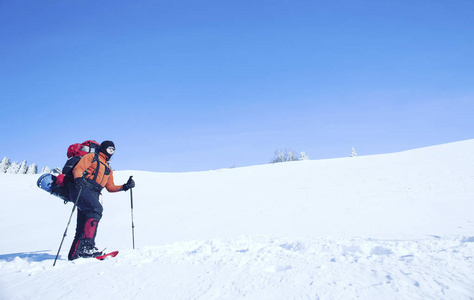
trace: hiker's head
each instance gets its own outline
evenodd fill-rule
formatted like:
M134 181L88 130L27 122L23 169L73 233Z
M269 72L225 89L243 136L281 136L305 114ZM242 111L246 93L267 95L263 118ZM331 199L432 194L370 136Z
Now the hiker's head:
M113 155L115 150L115 146L113 142L111 141L104 141L103 143L102 141L100 148L100 152L104 153L104 154L110 159L112 155Z

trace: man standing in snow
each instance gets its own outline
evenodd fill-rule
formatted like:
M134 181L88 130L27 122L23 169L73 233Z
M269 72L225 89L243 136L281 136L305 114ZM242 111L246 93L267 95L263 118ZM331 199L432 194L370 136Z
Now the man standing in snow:
M127 183L118 186L114 184L113 176L113 172L108 162L114 153L115 149L115 144L111 141L104 141L101 144L99 153L91 153L84 155L73 169L73 175L75 184L73 194L75 199L79 196L77 203L78 210L77 215L76 233L68 257L69 261L82 257L96 257L104 254L95 247L95 239L98 224L102 216L103 208L99 200L100 193L104 187L110 192L126 191L135 186L134 181L130 178Z

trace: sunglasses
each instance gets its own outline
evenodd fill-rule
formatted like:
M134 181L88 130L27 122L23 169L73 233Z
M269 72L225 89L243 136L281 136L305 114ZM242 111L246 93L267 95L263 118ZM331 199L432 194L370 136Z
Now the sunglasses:
M115 151L115 147L114 147L111 146L106 149L108 150Z

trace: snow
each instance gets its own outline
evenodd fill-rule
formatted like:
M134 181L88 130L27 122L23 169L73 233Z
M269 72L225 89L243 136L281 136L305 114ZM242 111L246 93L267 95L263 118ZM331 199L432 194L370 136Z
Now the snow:
M0 299L353 299L474 299L474 139L397 153L324 160L311 160L191 173L161 173L137 171L115 171L115 183L125 182L131 174L138 185L133 190L135 234L136 249L132 249L130 192L103 193L104 213L97 236L97 246L120 251L118 257L105 260L81 259L71 262L67 261L67 253L74 234L75 224L71 223L56 266L52 265L73 206L35 187L38 175L0 174L0 202L3 212L0 224Z

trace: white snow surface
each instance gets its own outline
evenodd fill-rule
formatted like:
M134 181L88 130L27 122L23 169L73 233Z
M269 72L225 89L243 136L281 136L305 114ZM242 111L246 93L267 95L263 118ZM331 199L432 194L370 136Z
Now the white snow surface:
M132 249L131 192L103 193L104 214L99 226L96 242L98 247L121 251L117 257L101 261L90 259L66 260L75 229L75 213L55 268L53 262L73 206L36 187L37 175L0 174L0 204L3 212L0 224L0 299L474 299L474 139L390 154L335 159L281 163L212 171L184 173L161 173L138 171L115 171L116 184L124 183L132 174L136 184L133 193L136 250Z

